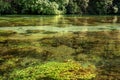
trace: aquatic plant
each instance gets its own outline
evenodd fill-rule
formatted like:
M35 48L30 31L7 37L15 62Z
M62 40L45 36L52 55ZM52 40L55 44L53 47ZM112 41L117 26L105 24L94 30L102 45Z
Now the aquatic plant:
M50 80L86 80L90 79L89 80L93 79L96 75L95 70L95 66L91 65L90 65L86 67L84 67L80 64L76 62L72 61L67 61L69 62L49 62L45 64L41 65L39 65L31 67L26 68L26 69L14 71L14 72L10 74L10 76L9 80L47 80L45 79Z
M44 30L26 30L27 33L40 33L44 32Z
M17 32L9 30L5 30L4 32L4 30L0 30L0 36L9 36L17 33Z

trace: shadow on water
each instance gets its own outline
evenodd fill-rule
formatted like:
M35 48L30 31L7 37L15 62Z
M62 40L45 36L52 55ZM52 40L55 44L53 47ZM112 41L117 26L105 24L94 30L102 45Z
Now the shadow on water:
M96 66L97 71L97 77L96 75L95 80L119 80L120 78L120 35L120 23L120 17L118 16L64 16L60 15L60 16L12 16L6 16L0 17L0 78L6 79L13 70L22 69L32 66L45 63L49 61L65 62L74 61L78 62L84 65L91 64Z

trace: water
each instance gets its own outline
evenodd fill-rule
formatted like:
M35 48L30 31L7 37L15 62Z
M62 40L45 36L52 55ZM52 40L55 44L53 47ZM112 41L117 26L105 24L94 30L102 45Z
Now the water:
M45 63L49 61L55 61L59 62L74 61L78 62L84 65L84 66L90 64L95 65L97 69L97 75L95 79L96 80L119 80L120 78L120 35L120 16L85 16L73 15L45 16L33 16L35 15L22 16L18 15L12 16L7 15L9 16L4 16L0 17L0 65L0 76L4 76L8 75L12 72L11 70L19 69L23 69L27 67L32 66L39 64Z

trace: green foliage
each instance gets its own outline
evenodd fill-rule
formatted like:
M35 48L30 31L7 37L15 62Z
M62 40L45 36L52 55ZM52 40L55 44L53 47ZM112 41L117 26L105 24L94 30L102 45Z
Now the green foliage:
M50 80L74 80L81 79L79 80L83 79L82 80L92 79L96 76L95 71L95 67L93 65L85 67L82 66L78 63L71 61L69 61L67 62L62 63L58 62L49 62L45 64L41 65L38 65L33 67L29 67L25 69L16 71L14 71L11 75L9 80L47 80L45 79Z
M115 8L116 10L117 8L117 13L120 14L120 0L113 0L113 4Z
M40 3L38 6L38 13L41 14L59 14L58 5L56 2L49 2L46 0L44 0L42 4L42 2L38 2ZM46 2L45 3L45 1L46 1ZM40 9L40 10L39 11L39 9Z
M106 10L107 12L106 7L106 1L104 0L100 1L102 0L90 0L89 6L89 10L91 13L92 14L106 14ZM93 6L90 6L91 5Z
M6 2L2 0L0 0L0 14L6 13L4 14L6 14L11 12L11 7L10 3L8 2ZM9 12L9 11L10 11L10 12Z
M48 0L51 2L56 2L58 5L59 6L58 9L59 10L61 14L65 14L66 12L66 6L68 5L69 1L70 0Z
M120 12L120 1L118 0L0 0L0 14L8 14L12 13L17 14L15 13L20 14L43 14L47 15L60 14L96 14L100 15L105 14L117 14L115 13L119 14Z
M71 0L66 8L67 8L67 13L70 14L75 14L79 12L80 10L77 4L78 3L75 3Z
M91 0L89 1L88 12L91 14L97 14L101 15L106 14L112 14L117 13L117 9L113 2L113 0Z
M87 9L89 0L69 0L69 3L67 7L66 6L67 10L67 13L76 14L76 13L79 14L87 13Z
M59 13L58 10L58 5L54 2L50 2L47 0L28 0L30 1L26 0L14 0L14 5L15 3L17 7L16 7L18 11L17 10L18 13L29 14L27 13L36 14L58 14Z

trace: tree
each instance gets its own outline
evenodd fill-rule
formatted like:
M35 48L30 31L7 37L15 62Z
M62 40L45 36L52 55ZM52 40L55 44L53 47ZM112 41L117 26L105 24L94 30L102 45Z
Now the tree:
M11 13L11 7L10 3L3 0L0 0L0 14L4 14L5 13L6 14Z
M100 15L105 14L109 14L111 11L108 10L112 9L113 5L112 7L112 0L90 0L89 3L88 12L91 14L99 14Z
M61 14L65 14L66 12L66 6L68 5L69 1L70 0L48 0L51 2L56 2L58 5L59 6L58 9L61 13Z
M67 12L67 14L74 14L78 13L78 7L77 3L73 2L73 0L70 0L67 7L66 6Z
M120 0L113 0L113 3L115 12L117 12L117 14L120 14Z

